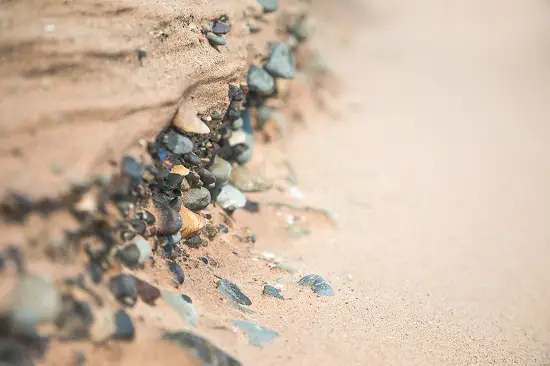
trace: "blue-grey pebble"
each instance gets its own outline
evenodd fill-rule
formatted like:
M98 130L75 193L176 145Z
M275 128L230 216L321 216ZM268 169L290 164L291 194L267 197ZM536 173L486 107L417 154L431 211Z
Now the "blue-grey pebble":
M266 63L264 66L265 70L275 77L290 79L294 77L296 69L296 63L294 54L288 45L282 41L278 41L270 43L270 54Z
M264 94L268 94L272 92L275 86L275 82L273 78L264 68L251 65L248 72L247 79L249 90Z
M166 148L172 152L176 154L181 155L189 153L193 150L193 142L187 137L172 130L165 135L163 139L163 143Z
M268 13L269 12L273 12L277 10L278 6L278 0L258 0L258 2L263 8L264 12Z
M221 279L218 283L218 290L225 296L230 300L235 302L239 304L248 306L252 304L251 300L241 291L239 287L230 281L225 279Z
M315 274L308 274L301 279L298 283L299 285L306 286L310 287L315 293L321 296L334 296L334 292L330 285L320 276Z

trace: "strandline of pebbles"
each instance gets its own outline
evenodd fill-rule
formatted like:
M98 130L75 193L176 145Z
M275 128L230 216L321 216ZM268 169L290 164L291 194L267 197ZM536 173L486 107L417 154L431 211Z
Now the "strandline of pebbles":
M268 56L262 66L250 65L245 82L228 84L230 105L224 115L197 115L191 103L183 103L167 128L161 131L153 142L143 143L148 158L143 162L127 154L120 163L120 173L107 180L101 180L77 192L69 210L80 223L79 231L67 233L62 253L46 253L52 258L69 253L83 253L86 259L85 271L52 284L28 268L23 252L15 245L0 252L0 271L16 270L16 281L7 299L3 299L0 334L0 364L19 365L34 365L34 359L44 357L52 340L63 342L88 340L97 345L135 340L136 333L132 311L138 300L153 307L160 299L170 306L192 327L197 327L197 313L191 299L178 291L163 290L132 274L132 270L143 268L161 257L171 273L176 290L185 282L185 267L189 256L186 249L204 247L220 233L227 233L229 229L225 224L215 224L211 215L200 212L213 203L230 215L239 208L258 213L259 205L247 199L243 192L262 191L270 188L270 184L245 168L254 153L253 116L260 119L267 100L277 96L277 79L293 80L296 72L295 48L308 38L304 15L287 31L288 40L270 42ZM163 340L173 342L190 351L206 365L240 365L240 363L205 339L189 332L165 332ZM232 324L247 335L252 345L274 341L279 335L274 331L246 321L234 320ZM219 47L226 45L224 35L231 31L227 17L223 16L202 27L202 32L212 46ZM235 283L220 277L216 289L231 302L245 308L253 303ZM334 292L322 277L310 273L298 282L321 296L333 296ZM259 291L278 300L285 300L277 287L266 285ZM277 0L258 0L266 13L276 12ZM78 365L89 359L94 364L92 355L79 355ZM24 207L16 212L28 212L33 207ZM20 198L17 204L33 206Z

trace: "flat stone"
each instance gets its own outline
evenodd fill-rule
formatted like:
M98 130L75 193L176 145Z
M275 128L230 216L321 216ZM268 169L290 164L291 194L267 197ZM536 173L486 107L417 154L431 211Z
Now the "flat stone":
M183 284L185 280L185 275L183 270L179 264L171 261L167 263L170 270L173 273L175 282L179 285Z
M239 304L248 306L252 304L251 300L241 291L239 287L230 281L229 280L221 279L218 283L217 287L220 292L221 293L230 300Z
M210 133L210 128L195 114L190 111L185 111L180 109L172 121L172 126L176 127L177 129L187 133L199 134L202 135Z
M247 335L249 339L250 344L258 347L262 347L262 343L267 342L271 342L280 336L278 333L270 329L258 325L254 323L249 322L240 320L233 320L232 323Z
M210 204L211 200L211 196L209 190L203 187L198 188L193 188L187 191L183 192L181 197L184 206L189 209L193 211L197 211L201 210L205 208Z
M265 65L264 66L265 70L275 77L290 79L294 77L296 69L296 64L295 57L289 46L284 41L278 41L270 43L271 52Z
M180 176L184 177L188 175L190 171L189 169L184 166L180 164L181 165L176 165L172 167L171 172L171 173L180 175Z
M216 179L213 173L208 170L204 168L199 168L197 171L198 175L199 175L202 182L206 185L208 185L216 183Z
M284 297L280 294L280 290L275 287L271 285L264 285L263 294L274 297L281 300L284 300Z
M215 21L212 26L212 32L218 35L221 35L226 34L230 31L231 27L231 26L222 22L216 21Z
M208 33L206 36L206 37L211 45L217 46L220 45L225 45L227 44L227 40L221 36L219 36L213 33Z
M251 65L248 72L247 79L248 86L250 91L255 91L262 94L268 94L273 91L275 86L275 82L273 78L264 68Z
M216 181L216 185L224 185L228 183L230 178L232 169L231 164L222 158L218 156L216 156L213 163L209 169L215 177Z
M119 310L114 316L115 327L115 331L113 335L113 339L130 341L135 338L135 329L132 321L129 315L123 310Z
M170 151L175 154L181 155L189 153L193 150L193 142L187 137L175 131L171 130L164 136L163 141L165 147Z
M174 293L170 291L165 290L161 292L163 300L177 312L184 320L188 324L194 327L197 327L198 317L197 313L193 305L189 302L185 301L182 295Z
M191 351L198 359L202 361L201 365L206 366L241 366L241 363L236 360L204 338L195 335L187 332L181 331L182 332L166 333L162 339L166 341L174 342L186 351Z
M220 191L216 199L216 201L222 208L232 210L243 208L246 204L247 200L243 193L232 185L228 184L223 186Z
M334 292L330 285L320 276L315 274L308 274L301 279L298 283L299 285L306 286L310 287L315 293L321 296L334 296Z
M278 0L258 0L258 2L262 7L265 13L266 12L267 13L276 11L278 7Z

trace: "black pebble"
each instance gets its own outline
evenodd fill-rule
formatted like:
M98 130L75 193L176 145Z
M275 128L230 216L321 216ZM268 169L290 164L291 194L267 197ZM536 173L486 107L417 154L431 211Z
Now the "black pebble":
M138 295L136 287L136 282L133 276L126 274L120 274L111 278L109 283L109 287L111 291L115 297L121 304L132 307L134 306L137 300Z
M144 211L144 213L145 219L148 225L151 225L155 223L156 222L156 218L155 217L152 213L148 211Z
M216 179L213 173L208 170L204 168L199 168L197 172L199 175L202 182L206 185L214 184L216 181Z
M131 244L118 250L116 254L116 258L122 263L130 268L134 268L138 266L139 256L140 258L140 253L138 248L135 244Z
M237 87L233 85L230 85L229 88L229 97L231 101L242 101L244 98L244 93L241 88Z
M170 189L179 188L183 180L183 176L174 173L170 173L166 179L166 180L167 185Z
M175 262L168 262L168 266L175 276L175 278L176 282L180 285L184 283L185 279L185 275L183 270L180 265Z
M168 205L158 200L154 200L153 202L159 213L158 234L161 235L170 235L175 233L179 231L182 226L182 222L181 217L178 212L174 210Z
M122 160L122 173L136 180L138 180L142 178L145 172L145 168L139 162L135 160L132 156L126 155Z
M226 34L230 31L231 27L228 25L224 23L217 21L215 21L212 27L212 32L219 35L222 34Z
M197 166L201 164L201 159L195 154L191 152L183 155L183 159L187 162L192 165Z
M186 179L190 185L190 186L195 188L195 187L199 186L200 178L201 177L197 174L193 172L190 172L186 177Z
M184 294L180 295L182 296L183 300L190 304L192 304L192 299L188 296Z
M247 201L244 207L245 210L250 212L253 213L257 213L261 210L260 209L259 203L253 201L247 200Z
M115 320L116 330L113 336L114 339L121 340L133 340L135 337L135 331L132 320L128 314L125 311L121 310L115 313Z
M137 234L142 235L146 232L147 227L147 223L145 221L141 220L134 219L131 223L135 230Z
M208 259L205 257L201 257L199 258L204 264L208 264Z

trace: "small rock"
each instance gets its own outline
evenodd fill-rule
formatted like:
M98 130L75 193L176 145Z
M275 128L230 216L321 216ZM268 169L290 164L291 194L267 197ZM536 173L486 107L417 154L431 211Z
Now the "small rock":
M217 235L218 231L215 226L209 223L207 224L206 224L204 229L203 230L203 234L209 238L211 241Z
M201 159L195 154L191 152L183 155L183 159L187 162L192 165L197 166L201 164Z
M242 118L238 118L232 122L231 126L234 131L241 129L243 126L243 122Z
M138 296L137 287L136 281L134 277L128 274L120 274L111 278L109 283L109 287L115 298L122 304L131 307L135 305Z
M187 180L187 179L184 178L180 186L180 190L183 192L187 191L187 190L191 189L191 186Z
M187 137L180 134L175 131L171 130L164 136L163 141L164 145L167 149L175 154L181 155L189 153L193 150L193 142Z
M275 82L272 76L263 68L251 65L248 72L247 79L248 86L251 91L255 91L261 94L269 94L273 91L275 86Z
M163 340L173 342L177 344L187 352L191 351L196 357L202 361L201 365L208 366L240 366L242 364L227 354L207 340L203 338L187 332L181 331L179 332L171 333L167 333L163 336Z
M120 310L114 315L115 327L115 331L113 335L113 339L122 340L133 340L135 337L135 331L132 320L128 314L124 310Z
M258 0L258 2L263 8L264 12L266 12L267 13L276 11L278 7L278 0Z
M229 227L228 229L227 225L223 224L219 224L218 227L219 231L223 233L228 233L229 231Z
M90 277L93 283L97 284L101 283L101 282L103 278L103 270L102 268L99 264L92 262L88 264L88 269Z
M265 65L264 66L265 70L275 77L290 79L294 77L296 69L296 64L295 57L290 48L285 42L277 41L270 44L271 52Z
M62 303L60 294L54 286L48 281L42 277L30 274L23 274L18 278L16 286L11 294L12 303L10 317L12 327L18 331L25 332L34 329L36 325L40 324L53 322L60 313L62 309Z
M167 262L168 266L171 271L174 275L174 279L177 284L180 285L184 283L185 279L185 275L183 270L179 264L175 262Z
M197 211L201 210L205 208L210 204L211 200L211 196L209 190L203 187L199 188L194 188L182 193L183 205L189 209L193 211Z
M192 304L193 301L192 300L190 297L184 294L181 295L183 300L188 303L191 304Z
M232 210L243 208L246 204L247 200L243 193L232 185L228 184L223 186L221 190L216 199L216 201L221 207L225 209Z
M284 300L284 297L280 294L280 290L275 287L271 285L264 285L263 294L274 297L281 300Z
M261 176L257 174L252 173L246 166L235 166L231 172L231 183L237 188L243 192L260 192L264 191L269 190L272 186L271 182L269 182Z
M169 235L174 234L180 230L182 226L182 221L179 213L166 204L158 200L153 199L154 206L154 210L151 210L155 216L156 226L157 230L157 234L162 235Z
M215 46L222 45L226 45L227 41L226 39L213 33L207 33L206 37L211 45Z
M138 267L139 263L140 254L139 250L135 244L131 244L118 250L116 254L116 258L123 264L130 268L134 268Z
M115 315L110 309L106 308L99 308L94 314L94 321L92 325L89 330L89 337L92 342L97 343L101 343L109 339L114 334L116 330Z
M271 342L280 336L278 333L272 330L258 325L250 322L239 320L233 320L233 324L236 326L248 336L250 344L258 347L262 347L262 342Z
M212 32L218 35L220 35L227 34L230 30L231 28L232 27L224 23L217 21L215 21L212 26Z
M217 185L224 185L228 183L230 178L232 168L230 163L218 156L216 156L212 164L209 169L215 177L215 181Z
M15 340L3 339L0 342L0 366L33 366L35 365L32 354L30 349L22 344L15 341Z
M213 173L208 170L204 168L200 168L196 171L199 175L201 180L204 184L208 186L208 185L216 183L216 179Z
M243 208L243 209L251 213L258 213L260 210L260 206L258 202L248 200ZM255 242L255 241L256 240L252 241Z
M176 294L172 292L164 290L162 293L163 300L169 305L176 310L177 313L190 325L197 328L197 322L198 318L197 313L193 305L189 302L185 301L182 295Z
M201 134L201 135L210 133L209 127L195 114L190 111L185 111L180 108L172 121L172 125L177 128L177 129L187 133Z
M189 247L194 248L199 248L203 243L203 239L198 235L186 239L186 243Z
M146 239L140 235L138 235L133 239L133 243L135 244L139 251L139 257L138 262L140 265L143 264L153 256L152 250L150 245L147 239Z
M330 285L325 281L322 277L315 274L309 274L302 278L298 283L299 285L306 286L310 287L315 293L321 296L334 296L334 292Z
M181 165L176 165L172 167L171 172L171 173L176 174L177 174L184 177L188 175L190 171L185 166Z
M134 234L131 238L126 239L126 240L130 240L135 237L135 233L136 234L142 235L146 232L147 228L147 222L143 220L136 220L132 220L132 222L131 223L136 232L132 234Z
M180 232L177 233L167 237L167 240L168 244L177 244L182 240L182 236Z
M160 290L156 287L134 276L136 283L136 288L140 298L144 302L150 305L155 305L155 301L161 296Z
M221 279L218 283L217 287L220 292L221 293L230 300L239 304L248 306L252 304L251 300L239 289L240 288L229 280Z
M243 100L244 98L244 94L243 90L239 87L235 85L230 84L229 87L229 98L231 102L236 101L238 102Z
M140 180L146 172L145 167L143 166L131 156L127 155L122 158L122 173L136 180Z

